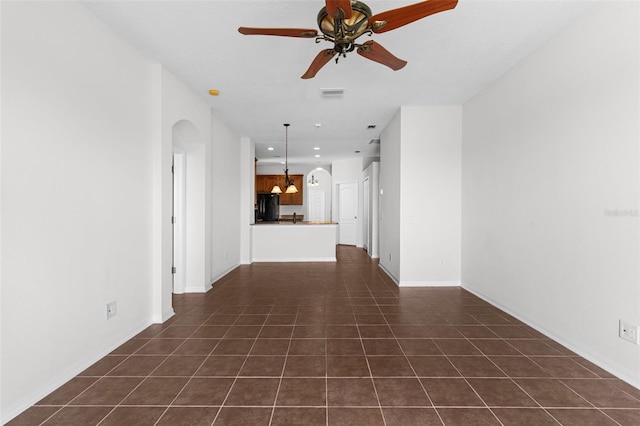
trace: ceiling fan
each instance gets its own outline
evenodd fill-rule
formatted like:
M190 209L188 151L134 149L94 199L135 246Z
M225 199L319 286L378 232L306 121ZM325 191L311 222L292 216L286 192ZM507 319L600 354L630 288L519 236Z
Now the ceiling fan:
M314 29L290 28L257 28L241 27L237 30L244 35L263 35L308 38L315 38L316 43L323 41L328 41L335 44L333 48L322 50L315 58L306 72L302 75L303 79L313 78L321 68L337 55L336 60L355 50L363 57L387 66L395 71L404 67L408 62L396 57L375 41L369 40L359 44L355 41L364 34L370 35L381 33L395 29L436 13L452 9L456 7L458 0L427 0L414 4L390 10L373 15L370 8L362 2L353 0L325 0L325 6L318 12L317 21L321 35Z

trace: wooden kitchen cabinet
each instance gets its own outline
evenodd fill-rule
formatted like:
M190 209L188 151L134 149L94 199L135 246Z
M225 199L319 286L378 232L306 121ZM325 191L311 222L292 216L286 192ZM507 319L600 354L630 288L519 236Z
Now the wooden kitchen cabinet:
M277 181L277 175L256 175L256 193L270 193L273 187ZM284 182L284 178L282 178L282 182Z
M294 194L288 194L284 193L285 189L284 186L280 186L283 192L280 196L280 205L303 205L303 175L289 175L290 179L292 179L295 185L298 190L298 192ZM282 176L282 182L284 182L284 176Z
M280 196L280 205L302 205L304 200L303 195L303 191L304 175L289 175L290 179L292 179L299 193L289 194L284 193L285 189L285 175L256 175L256 193L270 193L275 184L279 185L283 192Z

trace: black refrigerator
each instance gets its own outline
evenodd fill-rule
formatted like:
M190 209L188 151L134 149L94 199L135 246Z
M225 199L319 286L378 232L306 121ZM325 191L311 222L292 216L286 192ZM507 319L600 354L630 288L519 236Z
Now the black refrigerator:
M279 217L279 195L270 193L257 193L257 221L277 221Z

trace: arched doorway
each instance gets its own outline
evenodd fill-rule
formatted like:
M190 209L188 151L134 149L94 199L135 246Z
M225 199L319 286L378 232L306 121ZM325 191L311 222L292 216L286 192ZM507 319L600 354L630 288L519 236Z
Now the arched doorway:
M172 139L174 174L173 208L174 214L172 219L173 227L173 276L173 291L177 293L190 292L206 292L205 265L206 232L205 228L206 194L206 165L205 146L198 129L191 121L181 120L172 125Z
M316 168L309 172L306 177L307 187L307 220L312 221L331 221L331 208L332 204L331 195L331 184L332 180L331 175L328 171L322 168Z

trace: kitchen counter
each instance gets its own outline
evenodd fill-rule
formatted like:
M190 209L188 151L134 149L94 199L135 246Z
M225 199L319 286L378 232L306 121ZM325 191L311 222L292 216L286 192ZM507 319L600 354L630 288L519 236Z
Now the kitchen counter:
M281 222L259 222L251 226L252 253L251 258L253 262L336 262L337 223L325 222L304 221L295 223L288 221Z

